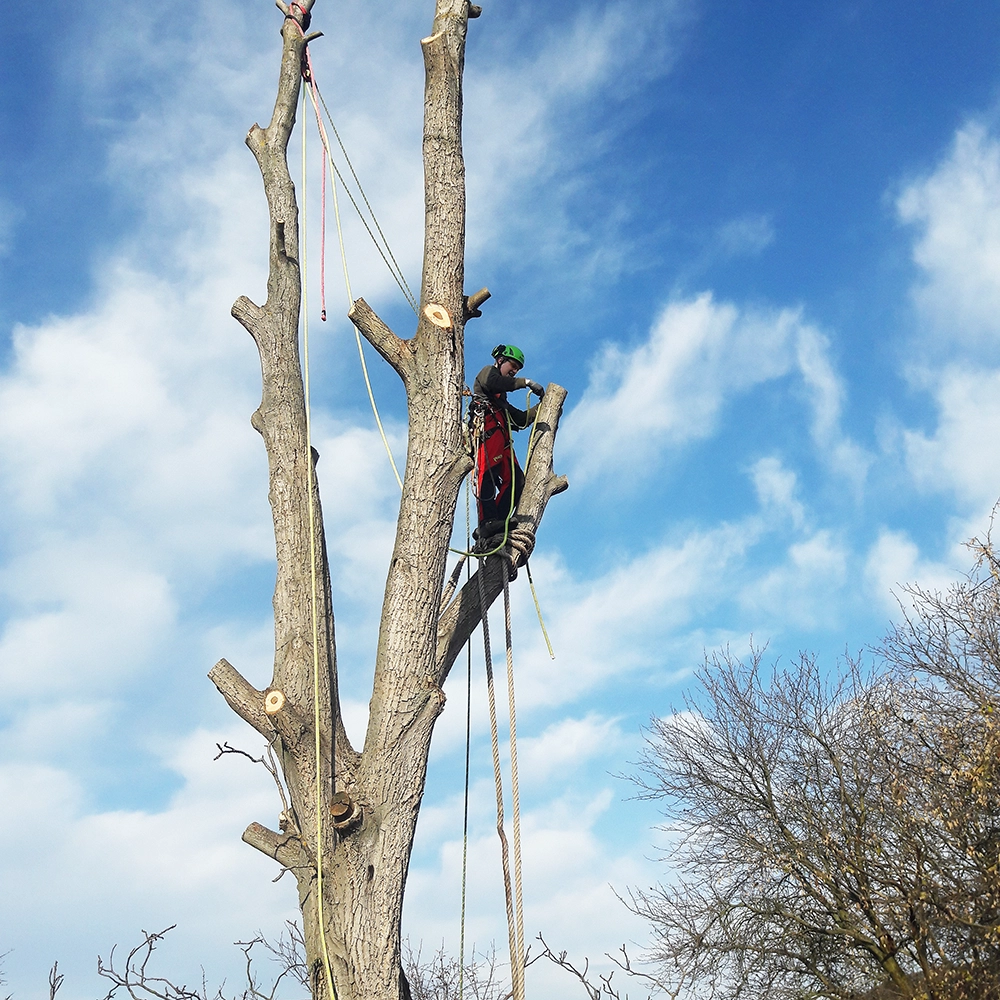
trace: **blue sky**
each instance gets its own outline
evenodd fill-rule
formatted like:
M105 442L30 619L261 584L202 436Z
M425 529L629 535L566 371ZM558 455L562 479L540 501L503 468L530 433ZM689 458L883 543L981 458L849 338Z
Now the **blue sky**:
M643 722L680 704L705 649L765 640L775 658L812 648L835 670L838 655L874 644L897 609L891 588L908 581L943 586L969 563L961 542L984 529L1000 490L1000 11L989 3L583 2L501 0L469 29L465 132L469 187L468 289L488 285L495 295L466 332L470 375L500 340L523 347L529 376L570 390L555 463L573 485L550 505L532 565L558 657L548 660L523 580L514 592L528 932L591 958L645 933L612 894L660 876L657 813L618 778L639 754ZM39 995L49 963L59 957L67 1000L95 996L94 956L146 929L179 923L163 963L181 978L237 976L235 941L294 915L294 889L238 838L248 821L274 822L279 807L265 777L234 759L211 761L217 740L258 749L204 677L223 654L261 686L270 675L272 553L263 450L248 421L260 395L256 351L228 310L239 293L263 300L267 221L256 168L241 139L271 113L281 17L267 0L200 6L55 0L40 18L14 7L4 13L0 116L0 632L0 897L0 953L15 997ZM317 288L311 288L316 419L349 727L361 733L397 488L371 421L335 260L328 264L328 325L319 328ZM318 2L313 57L320 84L411 285L420 273L420 38L430 28L429 4ZM429 947L457 944L463 693L458 672L437 735L407 900L406 931ZM483 687L477 678L470 936L504 941ZM403 335L413 328L405 303L354 222L347 232L353 286ZM406 408L394 375L372 362L373 382L398 457ZM577 990L540 969L528 986L560 1000ZM306 206L315 236L318 180Z

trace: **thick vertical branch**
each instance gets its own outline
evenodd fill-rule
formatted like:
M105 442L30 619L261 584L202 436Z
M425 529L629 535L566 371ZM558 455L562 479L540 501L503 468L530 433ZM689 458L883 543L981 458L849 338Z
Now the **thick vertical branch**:
M462 151L462 76L468 12L467 0L438 0L432 34L421 41L425 65L425 94L423 150L425 181L425 234L421 305L416 336L411 343L412 373L406 381L409 423L407 463L394 551L387 580L380 630L373 701L365 747L375 775L376 760L394 747L411 727L417 724L425 733L412 744L421 779L410 795L414 812L419 802L431 727L438 710L433 700L435 641L439 600L458 489L467 466L461 444L461 392L464 381L463 334L464 327L465 175Z
M316 850L316 799L309 770L315 771L313 667L315 651L319 666L319 707L321 740L329 748L335 736L340 768L349 767L354 757L341 723L338 702L332 609L319 494L306 431L306 409L298 341L299 314L301 299L298 206L287 163L287 146L295 122L307 25L314 0L306 0L281 9L287 14L282 29L282 56L276 100L268 128L254 125L245 139L260 168L269 210L270 233L267 299L262 307L241 296L232 312L251 334L259 351L262 373L262 401L250 420L264 440L269 466L269 493L276 541L277 573L273 602L275 621L275 661L270 689L282 692L285 707L270 720L278 736L277 747L291 795L297 825ZM322 754L324 799L332 793L331 753ZM313 572L316 576L316 640L314 644ZM219 682L223 676L216 670L212 678Z
M464 314L464 267L466 198L464 161L462 150L462 85L468 6L466 0L439 0L431 35L421 41L425 66L425 93L423 151L425 178L425 245L420 304L436 303L444 305L459 324Z

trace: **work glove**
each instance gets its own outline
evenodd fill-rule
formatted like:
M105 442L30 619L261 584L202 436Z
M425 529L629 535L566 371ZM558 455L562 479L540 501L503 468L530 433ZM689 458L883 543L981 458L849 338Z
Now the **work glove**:
M526 379L526 385L529 390L541 400L545 394L545 389L539 383Z

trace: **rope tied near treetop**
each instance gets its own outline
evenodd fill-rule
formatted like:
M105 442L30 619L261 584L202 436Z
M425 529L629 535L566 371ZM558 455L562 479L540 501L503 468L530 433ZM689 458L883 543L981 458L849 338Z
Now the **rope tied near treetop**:
M285 13L285 19L292 19L303 31L308 28L311 21L311 13L300 3L295 0L288 4L287 10ZM296 8L301 14L301 19L295 16L293 12Z

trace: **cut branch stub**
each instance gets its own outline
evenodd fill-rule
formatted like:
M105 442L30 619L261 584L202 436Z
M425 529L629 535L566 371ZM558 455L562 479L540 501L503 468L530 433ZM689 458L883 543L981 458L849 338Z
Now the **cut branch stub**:
M467 318L476 318L481 317L482 313L479 307L487 300L491 297L491 293L487 287L483 287L478 291L466 297L466 314Z
M429 303L424 307L423 312L426 318L434 325L445 330L452 327L452 319L447 309L442 305L434 303Z
M338 791L331 797L330 810L334 828L342 832L355 825L360 821L362 813L360 805L352 799L346 791Z
M277 714L285 706L285 696L283 692L277 689L271 689L265 694L264 704L265 712L269 715Z
M210 670L209 677L233 710L269 742L273 739L275 732L273 723L264 710L264 701L265 693L253 687L224 657Z

